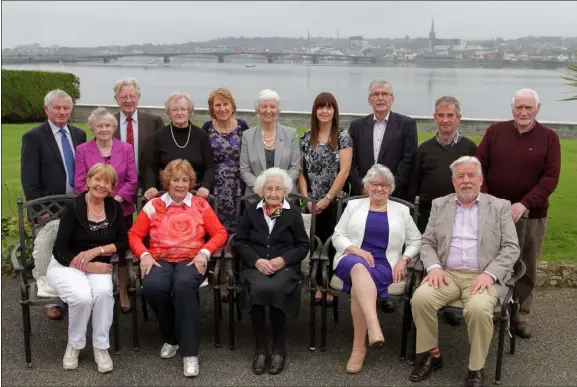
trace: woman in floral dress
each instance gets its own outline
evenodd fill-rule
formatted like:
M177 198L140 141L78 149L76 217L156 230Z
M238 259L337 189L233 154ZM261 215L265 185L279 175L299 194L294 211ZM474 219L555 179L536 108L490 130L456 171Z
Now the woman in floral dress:
M348 177L352 160L352 140L348 132L339 128L339 114L337 102L334 96L330 93L323 92L318 95L314 101L311 115L311 128L300 139L300 146L302 154L302 168L298 181L299 188L301 195L316 197L316 228L315 233L324 243L332 234L336 225L336 204L335 197L343 188ZM315 297L318 303L321 298L321 292L318 288ZM322 282L320 270L317 279L318 283ZM332 303L332 298L329 294L328 301Z

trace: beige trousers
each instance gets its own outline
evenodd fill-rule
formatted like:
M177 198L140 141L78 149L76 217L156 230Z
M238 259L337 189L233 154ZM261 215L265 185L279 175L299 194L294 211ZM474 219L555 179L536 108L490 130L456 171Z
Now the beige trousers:
M499 302L496 288L491 285L490 294L486 291L470 295L470 285L472 281L480 272L476 271L446 270L449 285L442 284L437 290L424 281L415 292L411 300L412 312L416 328L416 353L423 353L438 346L438 309L460 299L464 305L464 317L468 331L469 341L471 348L469 358L469 369L475 371L484 368L493 333L493 313L495 305Z

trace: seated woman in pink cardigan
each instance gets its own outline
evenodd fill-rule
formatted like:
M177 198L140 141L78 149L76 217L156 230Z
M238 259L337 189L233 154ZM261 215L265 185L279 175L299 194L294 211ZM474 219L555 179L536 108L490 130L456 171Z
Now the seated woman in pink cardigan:
M124 221L126 222L126 230L132 226L133 214L135 210L134 199L137 188L137 175L133 146L113 138L114 133L118 125L116 118L104 108L97 108L90 115L87 122L94 135L94 139L82 144L76 148L74 182L76 195L86 191L86 180L88 170L97 163L103 163L111 165L114 169L118 177L118 183L115 189L111 192L111 196L120 203L123 210ZM124 252L119 255L119 290L122 312L128 314L131 310L130 302L127 291L128 274Z

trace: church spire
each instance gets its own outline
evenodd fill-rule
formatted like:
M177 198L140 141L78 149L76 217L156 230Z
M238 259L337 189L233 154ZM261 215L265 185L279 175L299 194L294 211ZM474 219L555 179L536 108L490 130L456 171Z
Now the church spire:
M429 35L429 47L432 52L434 49L435 42L436 38L436 34L434 28L434 15L432 19L430 34Z

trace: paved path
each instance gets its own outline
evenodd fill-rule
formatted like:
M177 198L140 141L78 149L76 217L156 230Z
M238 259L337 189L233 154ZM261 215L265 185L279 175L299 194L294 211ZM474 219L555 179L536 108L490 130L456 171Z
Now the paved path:
M305 304L309 297L304 294L301 318L290 325L287 369L280 375L252 375L251 368L253 343L250 322L246 317L237 326L237 349L231 352L226 346L215 348L212 342L212 299L203 293L201 309L203 314L200 360L201 372L197 378L187 379L182 374L182 362L179 356L169 360L162 360L158 355L162 342L153 320L141 327L141 351L134 353L131 348L131 328L129 316L121 315L122 354L113 357L115 369L111 374L98 374L89 345L82 351L78 370L63 371L62 358L66 345L66 320L50 321L43 317L43 307L32 308L32 335L33 367L29 369L25 367L23 348L21 309L18 303L19 295L16 281L6 278L2 282L2 385L12 386L53 385L116 385L120 386L151 385L174 386L182 385L247 386L314 386L318 385L345 386L381 386L386 385L405 386L461 386L466 372L468 352L467 336L464 327L452 327L442 323L440 331L440 345L444 358L444 368L427 381L415 384L407 380L412 366L399 360L401 312L380 316L386 342L384 349L369 350L363 372L356 375L347 375L344 370L352 339L352 324L347 300L341 298L341 321L337 324L329 323L329 344L326 352L308 352L308 311ZM577 289L541 291L537 294L534 337L528 340L519 340L516 356L505 353L502 384L525 386L560 386L577 385ZM486 369L487 385L492 385L496 358L496 338L495 334ZM226 344L227 330L223 322L223 339Z

